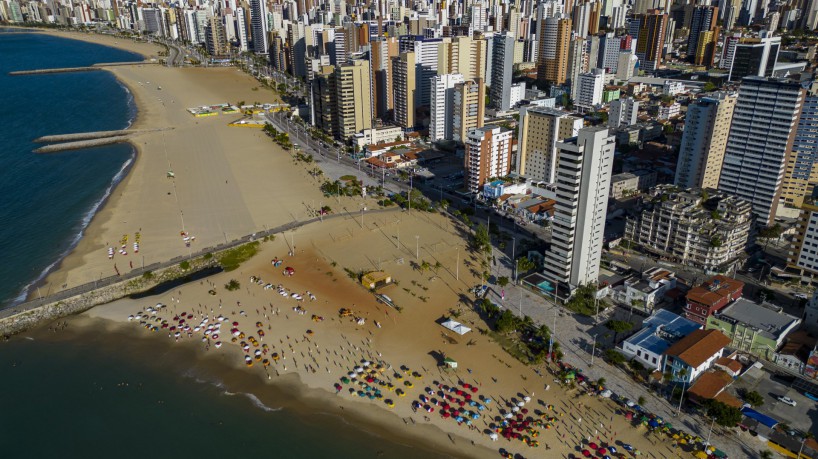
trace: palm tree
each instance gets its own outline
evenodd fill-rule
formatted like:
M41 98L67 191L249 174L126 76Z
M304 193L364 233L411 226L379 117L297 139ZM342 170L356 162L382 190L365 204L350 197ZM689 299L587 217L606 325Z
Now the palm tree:
M758 456L762 459L772 459L773 457L773 453L769 450L762 450L764 451L760 451L760 456Z

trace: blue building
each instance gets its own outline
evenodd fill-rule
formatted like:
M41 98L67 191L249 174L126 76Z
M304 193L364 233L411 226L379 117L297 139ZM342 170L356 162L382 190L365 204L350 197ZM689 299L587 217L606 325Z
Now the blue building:
M622 342L622 352L629 358L635 359L652 371L661 370L664 365L664 354L666 350L686 336L701 328L702 325L666 310L658 310L644 321L642 330Z

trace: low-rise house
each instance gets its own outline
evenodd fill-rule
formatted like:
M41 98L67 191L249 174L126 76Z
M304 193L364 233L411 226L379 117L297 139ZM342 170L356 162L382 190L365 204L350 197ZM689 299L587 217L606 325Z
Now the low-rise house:
M702 403L708 400L716 400L739 409L744 404L726 390L728 386L732 384L734 380L732 376L725 372L717 369L705 372L692 385L687 391L687 395L689 399L697 403Z
M401 141L404 137L402 128L397 126L388 126L386 127L365 129L353 136L353 143L358 146L361 150L370 145L391 142L395 142L397 138Z
M699 330L694 331L674 344L665 351L665 361L663 373L670 373L672 381L691 383L707 370L719 359L723 356L725 347L731 343L730 339L718 330Z
M676 280L675 273L663 268L655 267L645 271L641 277L635 277L628 279L620 286L613 290L612 298L616 301L625 305L637 307L648 312L653 310L654 306L662 300L666 292L676 287Z
M777 350L782 346L787 335L796 329L801 322L801 319L783 312L782 308L768 303L758 304L744 298L741 298L708 318L705 329L712 330L718 330L728 337L731 348L764 358L772 361Z
M624 173L616 174L611 177L611 185L610 198L619 199L638 193L639 185L639 178L634 174L626 172Z
M658 310L644 321L642 329L622 342L621 349L623 354L627 357L636 360L652 371L662 370L664 363L664 352L679 340L702 327L698 324L666 310Z
M792 372L796 372L800 374L804 374L812 352L816 349L816 339L808 334L805 330L799 330L792 333L787 337L784 345L777 351L773 357L773 362L782 367Z
M685 316L689 319L704 325L709 317L725 307L729 304L741 298L744 286L744 282L722 275L716 275L701 284L691 289L686 295Z

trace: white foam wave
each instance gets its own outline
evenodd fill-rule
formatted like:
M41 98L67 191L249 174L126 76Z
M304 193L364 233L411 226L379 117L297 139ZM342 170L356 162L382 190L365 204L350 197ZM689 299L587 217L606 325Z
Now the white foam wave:
M67 248L32 281L25 285L17 297L16 296L9 307L12 307L25 301L30 292L31 288L47 276L77 245L83 236L87 227L94 216L103 204L107 201L116 185L123 179L134 160L136 154L135 150L115 175L100 199L94 203L90 209L84 214L80 224L80 229L70 242Z
M245 393L243 392L239 395L243 395L246 397L252 402L254 406L261 409L266 412L275 412L280 411L283 409L282 407L274 408L266 405L255 395L251 393ZM224 394L227 395L236 395L236 394L225 391Z

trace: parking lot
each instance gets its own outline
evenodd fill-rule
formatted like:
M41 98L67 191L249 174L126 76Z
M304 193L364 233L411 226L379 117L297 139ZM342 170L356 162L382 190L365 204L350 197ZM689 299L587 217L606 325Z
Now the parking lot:
M753 408L761 413L771 417L797 431L802 432L812 431L814 434L818 434L818 430L813 429L813 421L818 419L818 409L816 409L816 402L806 397L799 391L793 388L785 381L775 377L769 372L763 369L753 368L743 375L731 388L734 393L742 389L758 392L764 399L764 404ZM788 397L796 402L797 406L793 407L778 400L778 396Z

